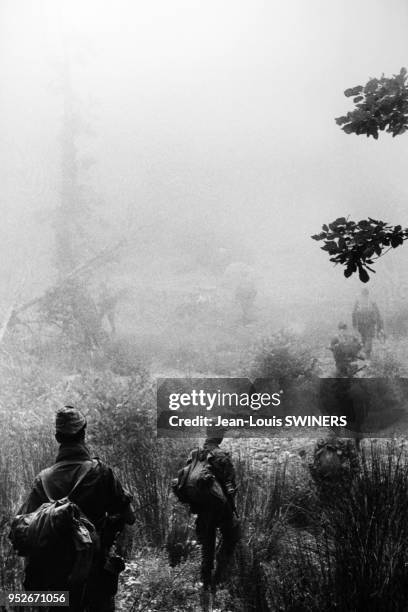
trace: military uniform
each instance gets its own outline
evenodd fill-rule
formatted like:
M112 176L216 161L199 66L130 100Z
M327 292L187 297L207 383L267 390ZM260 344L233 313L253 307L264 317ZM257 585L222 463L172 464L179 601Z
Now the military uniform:
M30 557L27 561L24 584L25 590L70 590L70 610L77 612L113 612L118 577L107 571L105 567L110 547L113 543L111 517L115 517L116 523L113 532L122 528L126 522L132 523L134 518L131 506L131 497L124 489L112 470L98 459L92 459L83 441L74 443L62 443L54 465L44 470L36 477L31 491L19 514L32 513L49 499L42 485L45 479L47 492L54 500L63 498L72 490L85 463L88 462L91 467L70 497L71 501L76 503L89 520L94 524L98 535L96 553L91 572L86 585L76 590L70 589L68 579L74 559L74 552L70 543L62 543L54 555L43 558Z
M240 305L242 312L243 321L248 322L250 318L253 306L257 293L254 281L251 279L243 279L237 288L235 294L236 299Z
M219 448L218 444L208 440L204 445L202 452L211 453L209 460L212 472L222 486L228 500L228 504L221 504L216 498L211 506L204 508L191 508L192 512L197 515L196 524L197 539L201 546L201 577L204 589L209 589L212 584L221 581L224 577L225 570L240 537L240 528L238 519L234 514L234 499L236 490L235 471L229 453ZM215 556L217 530L219 530L222 538L220 545ZM213 581L214 558L216 557L216 568Z
M376 334L383 330L383 324L377 304L375 302L368 300L358 300L354 307L352 317L353 326L360 334L365 354L368 358L371 356L373 340Z
M341 330L338 336L334 337L331 342L331 347L336 365L337 372L339 376L351 376L350 365L357 360L360 351L362 347L360 341L353 335L343 330Z

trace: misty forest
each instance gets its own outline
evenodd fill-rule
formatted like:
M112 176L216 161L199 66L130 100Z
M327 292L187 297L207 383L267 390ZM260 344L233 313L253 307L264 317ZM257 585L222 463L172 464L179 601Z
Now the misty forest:
M322 410L309 390L321 379L376 379L376 435L360 427L357 438L336 438L337 431L301 428L275 437L247 438L228 433L222 445L231 453L237 476L236 506L242 533L225 581L217 589L210 606L221 612L406 611L408 594L408 410L403 383L408 374L408 256L407 183L408 123L408 8L404 0L271 1L129 0L0 0L1 148L0 307L0 591L22 590L24 559L15 553L9 539L10 525L39 472L56 461L55 411L65 405L77 406L87 418L87 443L92 453L110 465L133 496L136 522L123 531L115 546L127 563L119 578L116 609L125 612L178 612L204 610L200 589L200 550L193 516L173 495L170 484L199 440L157 438L156 380L165 377L261 377L271 379L298 397L309 397L312 415ZM376 332L367 337L356 319L356 303L376 303ZM326 438L333 438L339 469L323 473L318 464ZM358 348L347 357L339 357L338 347L348 333ZM387 403L399 410L386 412Z

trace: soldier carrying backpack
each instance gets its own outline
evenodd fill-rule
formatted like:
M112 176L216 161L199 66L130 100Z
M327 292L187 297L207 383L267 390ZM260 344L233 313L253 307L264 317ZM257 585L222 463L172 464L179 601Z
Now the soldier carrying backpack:
M70 610L74 612L113 612L119 572L125 567L121 557L110 555L109 549L113 542L112 534L121 531L125 524L132 524L135 519L131 504L131 496L125 492L112 470L98 459L92 459L85 443L86 419L77 409L67 406L56 413L56 439L60 446L55 464L41 472L36 478L29 496L11 525L10 539L19 555L26 557L24 588L33 591L70 591Z
M212 594L214 594L216 585L224 581L228 565L240 536L240 528L235 506L235 495L236 491L235 472L229 453L219 448L223 438L223 432L217 432L218 437L207 437L203 446L192 451L185 467L181 470L173 486L173 491L180 501L189 505L192 513L197 515L196 524L197 539L201 546L201 578L203 585L202 601L204 609L208 609L208 603ZM222 537L220 543L216 550L217 529ZM216 562L214 572L214 559Z
M348 495L353 482L360 470L360 464L356 445L352 439L340 439L332 435L318 441L315 446L313 458L313 462L309 466L310 472L317 489L323 507L334 505L338 504L339 496Z
M349 333L346 323L340 322L338 326L339 331L337 336L334 337L331 342L330 348L333 354L336 366L336 372L338 376L352 377L360 369L356 362L361 359L360 352L362 346L357 337Z

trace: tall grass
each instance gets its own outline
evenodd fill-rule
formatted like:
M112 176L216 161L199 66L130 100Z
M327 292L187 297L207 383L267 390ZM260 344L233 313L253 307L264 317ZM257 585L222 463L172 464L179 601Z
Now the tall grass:
M351 479L335 482L324 496L300 469L289 462L261 468L246 454L234 458L238 484L237 507L242 528L242 534L225 588L220 591L221 610L240 612L318 612L403 611L407 609L408 593L408 458L404 449L384 442L362 445L359 470ZM137 517L134 533L134 565L130 564L124 585L129 590L128 609L139 593L143 600L141 609L166 610L166 603L179 610L193 609L197 591L193 584L198 578L198 554L192 519L170 495L170 482L186 458L188 441L159 441L155 435L155 400L153 386L148 374L139 367L120 377L108 369L77 374L64 384L53 385L46 375L21 375L20 383L3 387L0 409L0 589L19 589L22 574L20 561L11 552L7 537L10 521L29 489L36 473L53 461L56 447L52 434L54 409L69 399L83 408L89 421L89 441L92 451L110 464L133 494ZM309 354L294 362L290 342L264 362L264 352L259 355L259 370L282 367L275 375L286 380L306 379L310 373ZM144 551L148 551L152 582L149 588L133 579L132 568L142 573L147 584L149 576L142 571ZM172 569L166 567L165 546Z
M408 593L407 575L408 559L408 467L407 456L403 449L388 444L385 448L371 443L369 448L362 451L362 468L351 489L330 504L325 512L328 519L326 531L332 542L335 573L333 577L335 586L334 599L339 609L354 611L366 609L390 611L406 610Z
M331 497L304 490L301 495L295 491L289 479L286 465L278 466L268 474L261 475L249 464L238 463L238 469L241 488L238 502L243 529L243 538L235 556L235 564L228 585L230 609L242 612L274 612L278 610L289 612L327 611L358 612L368 610L389 612L406 610L408 591L406 576L408 564L408 462L406 453L393 445L378 445L374 444L363 447L361 455L361 469L353 481L344 481L331 488ZM304 504L304 515L307 519L301 528L294 526L291 516L294 504L298 508Z

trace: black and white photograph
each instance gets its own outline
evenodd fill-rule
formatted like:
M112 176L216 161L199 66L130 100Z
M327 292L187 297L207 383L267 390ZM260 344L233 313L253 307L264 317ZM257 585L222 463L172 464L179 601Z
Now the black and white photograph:
M55 608L75 612L408 612L408 245L408 0L0 0L0 612L49 612Z

